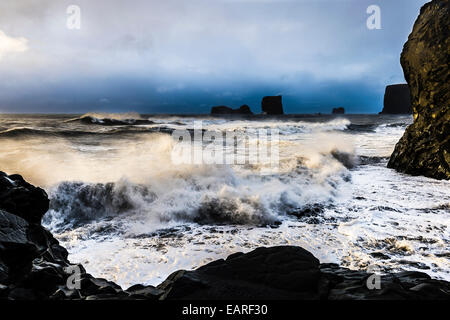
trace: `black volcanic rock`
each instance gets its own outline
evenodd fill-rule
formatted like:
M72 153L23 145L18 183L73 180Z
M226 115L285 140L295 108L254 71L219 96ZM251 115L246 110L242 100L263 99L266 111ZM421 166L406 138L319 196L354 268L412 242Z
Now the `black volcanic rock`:
M384 105L383 109L379 114L412 114L412 109L410 96L410 92L409 88L407 84L398 84L392 85L387 86L385 90L384 101Z
M262 112L269 115L279 115L284 114L283 110L282 101L282 96L280 95L278 96L267 96L263 97L261 105L262 109Z
M8 175L5 173L0 171L0 208L23 218L29 222L32 223L40 224L43 215L45 214L49 207L49 201L46 192L42 189L34 186L28 183L19 175Z
M413 30L404 46L401 56L401 64L403 68L405 77L411 91L411 95L414 121L406 130L403 136L397 144L388 164L388 168L394 168L399 171L414 175L422 175L438 179L450 179L450 74L449 70L450 42L449 38L450 22L450 0L433 0L422 7L419 16L414 25Z
M187 299L200 300L204 299L215 300L228 299L232 300L247 299L295 299L321 299L338 300L371 299L375 300L394 299L450 299L450 283L431 279L427 274L419 272L405 272L387 275L380 275L380 289L369 289L367 281L372 274L340 267L335 264L322 264L309 252L299 247L289 246L269 247L258 248L246 254L238 253L231 255L225 260L218 260L201 267L194 271L176 271L157 287L165 292L162 298L170 300Z
M248 254L233 254L225 260L218 260L201 267L194 271L177 271L158 287L166 292L164 296L165 299L260 299L269 298L273 299L298 299L317 298L317 284L320 277L319 262L312 254L300 247L291 247L258 248Z
M211 112L211 114L245 114L249 115L253 114L253 113L248 105L243 105L238 109L233 109L229 107L225 106L216 106L212 107Z
M339 107L337 108L333 108L332 110L332 114L345 114L345 109L343 107Z

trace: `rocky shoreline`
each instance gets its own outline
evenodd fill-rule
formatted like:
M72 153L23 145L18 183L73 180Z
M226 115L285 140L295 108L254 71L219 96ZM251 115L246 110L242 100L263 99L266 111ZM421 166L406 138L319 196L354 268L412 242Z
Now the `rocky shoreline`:
M0 172L0 299L6 300L178 300L267 299L271 300L288 299L316 300L367 299L450 299L450 282L432 279L427 274L419 272L404 272L379 276L361 271L350 270L334 264L322 264L310 253L302 248L292 246L262 247L247 253L234 253L227 258L212 262L193 271L180 270L173 273L162 283L156 287L137 284L125 290L113 282L90 275L82 266L69 263L67 250L60 245L50 232L41 225L40 220L47 210L49 201L45 191L28 183L20 175L10 175Z

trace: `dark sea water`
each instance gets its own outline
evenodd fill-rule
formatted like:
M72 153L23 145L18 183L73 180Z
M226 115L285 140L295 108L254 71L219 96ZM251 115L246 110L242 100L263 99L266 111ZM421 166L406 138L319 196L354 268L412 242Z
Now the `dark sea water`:
M296 115L271 118L256 116L241 118L217 118L206 116L159 116L130 114L90 114L86 115L0 115L0 170L10 173L20 173L29 181L46 189L51 199L51 208L44 218L44 223L70 252L70 261L83 263L89 273L113 280L125 287L135 283L158 284L174 270L190 269L237 251L248 251L256 247L288 244L301 246L310 251L323 262L335 262L356 269L376 268L380 271L421 270L437 278L450 280L449 224L450 220L450 182L405 175L385 167L396 143L412 120L412 116L360 115ZM174 152L178 144L172 133L176 130L187 130L190 134L200 120L204 131L220 133L231 132L246 138L249 144L258 143L257 130L277 130L279 139L270 142L279 152L277 171L262 173L262 164L236 164L174 163ZM225 149L226 153L234 153L235 149Z

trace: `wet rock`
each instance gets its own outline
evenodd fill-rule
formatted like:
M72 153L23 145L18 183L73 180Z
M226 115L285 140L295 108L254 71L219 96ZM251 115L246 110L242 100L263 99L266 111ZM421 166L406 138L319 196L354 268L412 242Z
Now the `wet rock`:
M83 296L88 296L100 294L114 294L118 293L122 291L121 287L114 283L105 279L99 278L94 278L88 274L84 274L82 278L80 284L80 291Z
M221 259L210 263L194 271L177 271L170 275L158 288L166 292L160 299L302 299L309 299L349 300L362 299L375 300L398 299L450 299L450 283L432 279L426 274L419 272L404 272L396 274L380 275L340 267L336 264L319 264L318 260L306 250L298 247L280 246L281 247L259 248L246 254L237 253L230 256L225 260ZM379 277L380 288L373 288L367 284L375 276Z
M15 288L11 290L8 296L8 299L11 300L33 300L37 299L37 295L35 293L32 289L20 288Z
M411 95L414 121L406 130L403 136L397 144L387 166L408 174L426 176L438 179L450 179L450 75L448 62L450 42L449 32L450 24L450 2L446 0L433 0L423 6L401 54L401 62L406 80L411 91Z
M414 261L405 260L401 260L397 263L404 265L408 265L415 268L423 270L427 270L431 268L430 267L423 263Z
M164 291L157 288L153 286L146 286L139 284L137 284L127 289L126 292L130 294L130 298L133 299L158 300L164 293Z
M385 90L384 101L384 105L383 109L379 114L412 114L412 110L410 94L410 90L407 84L396 84L387 86Z
M370 253L371 256L378 259L385 260L389 260L390 258L390 257L386 255L381 252L374 252Z
M263 299L269 297L273 299L293 299L316 295L316 287L319 276L319 261L311 254L301 247L285 247L259 248L247 254L236 254L225 260L218 260L210 263L194 271L179 271L174 273L158 287L166 292L162 298L166 299Z
M310 204L312 205L307 205L301 208L295 209L297 210L289 211L287 214L295 217L306 223L311 224L319 224L321 220L317 217L323 213L325 208L323 204Z
M28 222L21 218L0 209L0 263L2 271L0 278L3 284L8 284L19 278L22 274L30 271L32 267L32 261L39 256L39 249L35 244L29 241L27 234L29 226Z
M282 96L280 95L278 96L267 96L263 97L261 106L262 108L262 112L268 115L279 115L284 114L282 103Z

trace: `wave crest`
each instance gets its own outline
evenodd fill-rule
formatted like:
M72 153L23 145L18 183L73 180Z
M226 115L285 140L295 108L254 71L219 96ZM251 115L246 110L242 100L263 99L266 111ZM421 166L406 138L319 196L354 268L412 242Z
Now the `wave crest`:
M113 126L128 125L146 125L153 124L156 123L148 119L143 119L142 116L136 113L111 114L107 113L86 113L80 117L68 120L65 122L79 122L84 124L93 125Z

